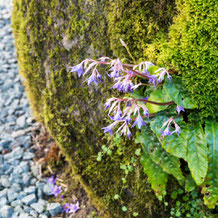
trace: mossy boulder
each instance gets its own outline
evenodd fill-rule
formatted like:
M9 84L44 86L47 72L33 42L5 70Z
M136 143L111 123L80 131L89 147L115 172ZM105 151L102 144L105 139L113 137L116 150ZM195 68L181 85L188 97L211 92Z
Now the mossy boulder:
M77 64L82 60L88 57L97 58L101 56L118 56L122 58L126 58L128 62L132 61L125 49L119 43L120 37L126 42L137 62L141 58L150 57L150 60L158 60L160 52L168 37L168 30L176 13L175 2L166 0L161 1L147 0L132 1L128 0L113 0L109 1L83 0L74 1L64 0L14 0L14 7L12 20L20 72L25 79L25 86L31 105L37 119L45 124L65 155L75 173L83 184L91 199L98 209L102 210L105 217L131 217L134 211L138 212L140 217L167 217L163 204L156 199L147 180L135 151L141 145L137 145L132 141L127 141L123 139L116 140L104 134L101 128L109 124L103 108L104 101L113 94L108 81L98 87L94 86L87 87L77 75L69 72L70 66ZM128 175L127 182L123 186L122 179L126 175L120 168L121 163L130 164L132 156L136 159L135 170ZM103 145L113 148L113 155L104 155L101 162L96 161L97 155ZM113 198L118 192L122 198L118 201ZM122 204L128 208L127 213L122 211Z

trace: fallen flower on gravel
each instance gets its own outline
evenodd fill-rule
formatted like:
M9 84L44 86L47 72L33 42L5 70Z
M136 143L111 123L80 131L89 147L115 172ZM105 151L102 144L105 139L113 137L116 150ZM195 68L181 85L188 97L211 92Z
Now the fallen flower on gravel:
M55 185L52 189L52 193L51 194L55 195L56 198L59 194L60 194L62 190L61 191L61 186L59 186Z
M76 204L70 204L70 209L69 213L73 213L78 212L76 211L80 209L79 204L79 203L78 200Z
M51 184L55 184L56 183L56 179L53 175L50 177L45 178L47 179L47 183Z
M71 213L75 213L80 209L78 200L76 204L73 204L65 203L63 206L62 212Z

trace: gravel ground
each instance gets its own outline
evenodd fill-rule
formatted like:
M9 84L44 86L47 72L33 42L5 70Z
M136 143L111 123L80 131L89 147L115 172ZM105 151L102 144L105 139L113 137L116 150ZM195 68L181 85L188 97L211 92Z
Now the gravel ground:
M51 186L47 185L45 179L40 179L39 166L34 163L34 150L31 141L31 132L40 127L31 116L31 112L28 101L25 94L23 85L21 83L22 79L18 74L19 70L17 65L16 54L10 21L12 5L10 0L0 0L0 218L24 218L35 217L44 218L53 216L60 212L62 208L59 203L48 203L45 199L46 195L50 195L51 191Z

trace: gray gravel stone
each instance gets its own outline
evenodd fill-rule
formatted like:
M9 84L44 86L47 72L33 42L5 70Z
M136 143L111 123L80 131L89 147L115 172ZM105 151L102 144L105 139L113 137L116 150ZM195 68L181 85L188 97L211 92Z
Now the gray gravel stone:
M60 211L61 213L62 207L60 203L50 203L47 205L47 209L52 216L57 215Z
M11 187L12 190L16 192L20 192L22 189L20 184L14 183L13 183Z
M19 213L18 212L14 212L11 218L18 218L19 217Z
M24 161L25 160L29 160L34 158L34 154L30 152L25 152L23 156Z
M18 212L19 213L24 213L24 211L21 206L15 206L14 211Z
M22 116L21 116L18 118L17 118L16 122L19 126L24 127L26 124L25 120L26 122L26 116L24 115Z
M6 197L2 197L4 198L0 198L0 208L8 204L8 201Z
M8 199L8 200L10 203L17 198L19 194L13 190L12 189L8 189L7 195Z
M0 182L2 186L6 188L10 187L10 183L9 178L7 175L2 175L1 178Z
M15 207L18 206L22 206L23 204L21 200L16 200L12 202L11 201L11 206Z
M34 203L30 205L30 206L40 214L44 211L45 207L45 204L43 202L39 200L37 203Z
M34 210L33 209L30 213L31 216L35 218L38 218L39 217L38 213Z
M29 172L27 173L23 173L22 175L23 179L22 177L23 184L24 186L28 186L30 183L30 181L32 177L30 173Z
M37 200L36 195L34 194L30 194L32 195L29 195L25 197L22 199L21 199L23 203L25 203L27 205L31 205L31 204L36 202Z
M0 191L0 198L5 197L7 197L7 190L9 189L2 189L4 190Z
M24 190L24 192L28 194L32 194L36 192L36 187L34 186L28 186L30 187L26 187Z
M19 216L19 218L33 218L27 213L21 213Z
M55 186L50 184L45 184L43 188L43 192L47 195L51 195L52 192L52 188Z
M11 218L12 215L14 211L12 207L7 205L3 206L0 210L0 213L3 218Z

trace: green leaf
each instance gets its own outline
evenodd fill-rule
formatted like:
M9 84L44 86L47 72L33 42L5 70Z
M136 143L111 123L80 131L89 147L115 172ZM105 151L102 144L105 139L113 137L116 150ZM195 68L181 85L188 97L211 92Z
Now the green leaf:
M122 211L125 212L127 211L127 207L126 206L122 206Z
M148 100L153 101L160 103L168 102L172 100L169 96L165 94L165 92L161 89L157 89L153 91L152 91L148 99ZM154 113L164 110L168 107L168 105L164 106L155 105L155 104L146 103L146 105L150 113Z
M187 192L191 192L192 191L196 188L196 184L194 180L191 175L190 173L186 178L185 185L185 189Z
M118 200L120 196L117 194L115 194L114 197L115 200Z
M161 67L157 66L152 66L148 67L148 70L151 75L154 75L160 73L160 72L155 73L155 71L156 71Z
M137 143L141 143L143 148L143 151L149 155L152 161L160 166L166 173L171 174L178 180L181 185L184 181L184 177L180 168L180 166L179 159L173 156L168 153L162 148L160 143L156 137L150 130L149 128L142 128L141 133L137 133L137 134L135 142Z
M209 160L207 178L205 183L205 187L203 187L202 191L204 194L204 201L207 206L211 209L215 208L216 205L218 205L218 122L212 121L207 121L206 124L205 128L206 138L209 148L208 156Z
M192 109L197 107L195 102L193 100L189 95L185 88L185 84L181 77L173 76L172 77L172 82L168 81L167 79L165 80L163 88L168 97L172 98L174 102L178 105L183 107L187 109Z
M204 180L207 173L208 166L207 149L207 144L203 130L200 124L195 124L195 126L193 126L189 125L189 138L187 150L187 158L188 166L190 170L191 174L197 185L198 185L202 184Z
M151 186L155 193L157 197L163 196L163 191L165 191L168 178L168 174L163 171L162 168L153 162L148 154L144 152L141 157L141 159L140 161L143 167L144 167L144 171L147 175L148 176L148 180L151 184Z
M188 139L188 130L189 132L187 125L183 124L180 125L181 132L180 133L178 137L178 135L174 133L173 135L164 137L164 139L161 138L161 127L165 121L167 121L170 117L171 116L162 115L158 115L160 116L155 116L155 119L152 121L150 123L151 128L153 132L154 132L161 143L163 148L169 153L179 158L184 158L182 159L186 160L187 151ZM177 117L176 122L178 122L182 119Z

